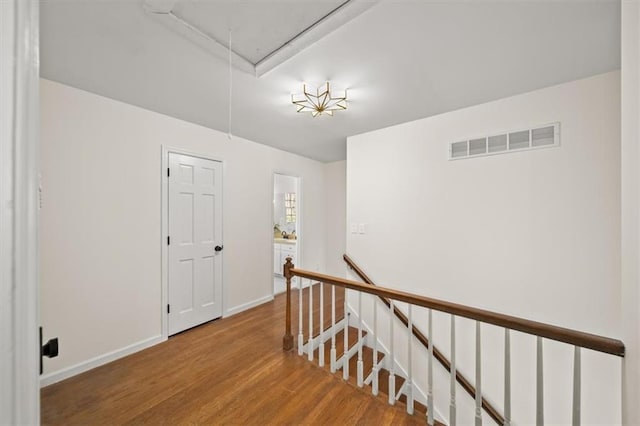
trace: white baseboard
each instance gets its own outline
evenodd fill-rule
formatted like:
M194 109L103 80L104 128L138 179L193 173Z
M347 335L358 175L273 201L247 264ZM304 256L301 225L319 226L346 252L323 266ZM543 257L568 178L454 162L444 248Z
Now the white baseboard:
M90 359L77 364L54 372L48 373L40 377L40 386L44 387L71 377L84 372L113 361L124 357L155 345L167 339L159 335L135 343L122 348Z
M234 307L227 310L224 316L225 318L239 313L260 305L271 301L274 299L273 295L268 295L261 298Z

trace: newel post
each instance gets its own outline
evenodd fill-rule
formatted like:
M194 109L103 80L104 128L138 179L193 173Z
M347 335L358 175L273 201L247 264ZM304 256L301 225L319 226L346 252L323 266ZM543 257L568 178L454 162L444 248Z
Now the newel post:
M283 351L290 351L293 347L293 337L291 331L291 281L292 275L290 270L294 267L291 257L287 257L286 262L284 266L284 276L286 280L286 316L285 333L283 337Z

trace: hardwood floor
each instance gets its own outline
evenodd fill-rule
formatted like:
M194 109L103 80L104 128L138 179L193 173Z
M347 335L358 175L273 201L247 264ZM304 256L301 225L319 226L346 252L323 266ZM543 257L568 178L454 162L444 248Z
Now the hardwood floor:
M407 415L402 406L390 406L361 389L298 356L295 350L284 354L281 347L284 327L284 294L274 301L229 318L214 321L172 337L167 342L42 389L42 424L86 425L111 424L375 424L424 424L424 419ZM297 295L294 291L293 313L294 333L297 329Z

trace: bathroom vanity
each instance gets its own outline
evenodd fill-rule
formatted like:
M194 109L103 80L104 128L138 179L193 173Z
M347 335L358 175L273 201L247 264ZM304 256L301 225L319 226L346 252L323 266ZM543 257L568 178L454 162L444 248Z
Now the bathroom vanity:
M283 266L286 262L286 257L291 257L294 264L296 264L297 258L297 241L292 239L274 238L274 273L279 275L283 275Z

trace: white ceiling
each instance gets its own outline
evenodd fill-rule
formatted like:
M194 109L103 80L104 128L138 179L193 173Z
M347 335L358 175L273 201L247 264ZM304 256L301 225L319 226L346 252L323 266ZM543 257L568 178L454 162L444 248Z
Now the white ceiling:
M346 0L316 0L276 1L255 0L251 1L211 1L207 2L177 1L172 11L177 15L228 47L229 30L233 35L233 50L254 64L260 61L300 33L339 7Z
M231 131L235 135L322 161L345 159L345 141L348 136L620 68L620 1L413 1L382 1L261 77L234 69ZM142 0L47 0L41 5L41 73L44 77L108 97L226 132L228 128L229 67L225 59L212 54L157 20L143 8ZM254 60L339 5L342 1L310 0L178 1L175 10L212 36L225 37L231 27L237 51ZM349 90L350 108L329 118L296 113L289 94L300 91L302 82L321 82L327 79Z

